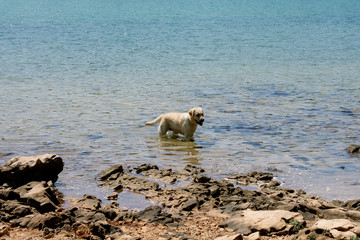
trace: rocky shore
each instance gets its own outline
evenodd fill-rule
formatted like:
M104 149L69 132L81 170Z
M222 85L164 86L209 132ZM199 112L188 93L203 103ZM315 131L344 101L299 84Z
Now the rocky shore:
M38 156L14 158L0 167L0 221L0 239L126 239L130 240L141 239L206 239L227 240L246 239L250 240L263 239L349 239L353 240L360 239L360 199L345 202L339 201L328 202L316 196L306 194L304 191L281 187L281 183L275 180L273 174L255 171L244 174L234 174L223 180L215 180L208 176L203 168L189 164L180 171L169 169L161 169L155 165L145 164L134 167L115 165L99 173L98 180L100 187L112 189L114 193L107 196L112 202L103 205L101 200L91 195L85 195L80 199L73 199L65 209L62 204L62 195L54 185L65 164L59 155L47 154ZM117 201L118 195L124 190L142 194L154 204L141 211L120 209ZM359 152L358 148L352 147L349 151Z

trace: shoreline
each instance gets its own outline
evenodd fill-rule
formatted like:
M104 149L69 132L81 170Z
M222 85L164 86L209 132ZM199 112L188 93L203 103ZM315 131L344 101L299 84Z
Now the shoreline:
M7 239L20 239L26 235L34 235L36 239L211 239L309 239L309 237L332 239L355 239L360 236L360 199L345 202L339 201L326 201L316 196L307 194L302 190L296 190L281 187L281 183L274 180L272 173L253 171L246 174L233 174L226 179L215 180L207 176L204 169L190 164L180 171L169 169L160 169L157 165L144 164L134 167L115 165L99 173L100 186L114 191L108 197L111 203L104 205L101 200L91 195L86 195L79 199L73 199L67 208L62 208L60 201L61 192L53 185L63 167L62 159L56 155L47 154L31 157L21 157L12 159L6 164L0 167L0 180L3 184L0 188L0 205L3 213L0 229L0 237ZM117 202L119 192L125 190L138 193L155 204L140 211L122 209ZM49 175L49 166L53 172ZM34 171L39 174L34 176ZM30 175L29 179L23 178Z

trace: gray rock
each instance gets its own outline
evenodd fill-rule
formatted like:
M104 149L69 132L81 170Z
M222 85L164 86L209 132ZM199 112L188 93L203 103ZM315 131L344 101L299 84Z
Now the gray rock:
M54 187L50 186L45 182L30 182L26 184L15 189L15 192L20 196L19 200L35 208L40 212L43 213L47 212L54 211L60 203L59 202L56 195L56 190Z
M124 173L124 171L122 165L114 165L100 172L99 175L98 179L103 181L107 179L112 180L110 179L109 178L113 175L119 176L117 175Z
M180 210L186 211L190 211L195 208L198 204L198 203L197 199L193 198L194 199L190 199L182 204L181 203Z
M19 186L27 183L33 181L49 181L56 182L58 175L63 169L64 164L62 160L58 155L50 154L45 154L43 155L34 156L28 157L17 157L13 158L9 161L0 167L0 183L7 183L13 186Z
M141 211L137 214L137 218L141 220L145 219L150 220L150 219L154 219L160 215L162 210L161 211L161 207L157 206L151 206Z

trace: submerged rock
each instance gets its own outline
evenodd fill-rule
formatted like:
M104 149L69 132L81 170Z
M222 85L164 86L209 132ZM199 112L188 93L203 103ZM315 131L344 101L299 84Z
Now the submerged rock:
M360 153L360 145L351 144L351 146L350 144L347 148L347 151L352 154L356 154Z

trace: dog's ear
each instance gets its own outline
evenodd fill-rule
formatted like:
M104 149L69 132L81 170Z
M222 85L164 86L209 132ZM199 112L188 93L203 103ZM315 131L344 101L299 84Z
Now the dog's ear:
M194 117L194 109L190 109L188 112L191 117Z

